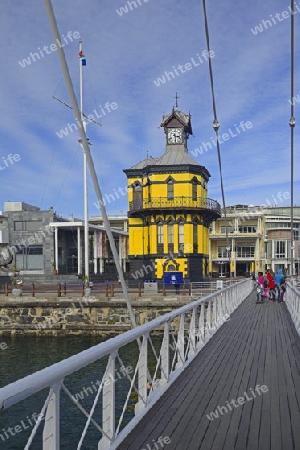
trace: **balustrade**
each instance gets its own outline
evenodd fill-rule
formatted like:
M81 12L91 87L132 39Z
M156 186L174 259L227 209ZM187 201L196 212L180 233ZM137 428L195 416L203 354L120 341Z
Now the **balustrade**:
M253 288L253 282L248 279L236 282L165 315L53 365L0 389L0 408L5 409L39 392L45 388L49 388L49 393L40 414L46 416L42 439L42 450L58 449L60 444L60 419L63 415L60 393L63 389L69 398L87 418L77 448L82 448L84 440L88 438L88 427L93 425L99 433L98 450L113 449L119 445L131 424L124 425L124 417L130 399L132 404L132 393L135 392L135 417L132 422L138 421L179 375L238 306L250 293ZM89 411L84 408L73 393L66 386L67 377L96 361L104 360L108 358L105 371L99 384L91 407ZM116 360L124 366L120 356L120 349L135 341L139 344L139 357L132 374L125 373L126 386L128 390L122 411L117 420L116 407L115 382L110 381L116 379ZM37 420L25 448L28 450L42 421ZM99 401L102 406L102 423L97 423L93 416ZM155 350L152 339L158 332L162 336L159 350ZM149 355L155 360L155 366L150 370Z

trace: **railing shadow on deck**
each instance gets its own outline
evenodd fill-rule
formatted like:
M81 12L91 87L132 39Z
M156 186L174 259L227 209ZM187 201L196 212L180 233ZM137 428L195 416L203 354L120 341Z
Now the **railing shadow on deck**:
M46 388L50 388L48 395L26 445L25 449L29 449L44 415L45 421L42 436L42 449L60 448L60 424L61 406L60 397L62 391L75 406L87 417L76 449L80 449L91 425L99 432L98 450L115 449L135 425L182 372L214 334L230 317L234 310L246 299L253 289L253 280L245 279L221 289L163 316L109 340L8 385L0 390L0 409L3 410L37 393ZM98 385L91 409L87 411L80 403L75 395L66 386L67 377L93 363L107 358L106 368ZM136 341L139 348L137 362L132 374L124 372L128 390L122 410L116 416L116 393L115 388L116 370L118 364L124 367L119 351L127 345ZM129 406L134 407L135 417L126 425L123 420ZM99 424L93 417L96 408L100 404L102 412ZM153 336L161 335L159 346L153 346ZM154 356L155 363L150 367L149 358Z

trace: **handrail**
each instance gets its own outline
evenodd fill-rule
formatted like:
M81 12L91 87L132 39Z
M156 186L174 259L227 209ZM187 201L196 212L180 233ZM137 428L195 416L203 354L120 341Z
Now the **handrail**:
M236 308L250 293L253 287L252 280L246 279L213 293L116 337L92 347L53 365L8 385L0 390L0 409L6 409L49 386L50 393L43 407L46 412L45 426L43 436L43 450L48 450L54 447L59 448L60 391L62 387L69 397L87 417L87 424L83 432L77 448L80 449L89 423L102 430L102 437L99 442L99 450L114 449L129 431L131 426L136 423L179 375ZM130 380L130 386L127 399L134 389L138 395L138 400L135 406L135 418L119 432L126 405L124 406L119 424L115 425L115 389L114 382L108 385L104 382L107 376L114 377L115 373L115 360L120 359L118 351L122 347L140 338L142 343L139 349L139 357L132 378L127 375ZM92 410L89 414L71 394L64 384L65 377L102 358L109 356L107 366L97 393L96 393ZM151 341L150 332L160 330L163 334L159 355L156 354ZM102 400L102 427L97 424L92 417L95 406L98 400ZM156 358L156 366L149 383L148 353L152 349ZM31 443L37 428L36 426L29 439ZM29 448L30 444L25 447Z
M203 197L199 197L195 200L193 197L181 196L177 196L170 200L168 197L153 197L150 199L145 198L129 202L129 210L131 211L144 209L159 208L157 207L164 208L185 207L192 208L200 208L207 209L218 212L221 215L221 208L219 203L215 200L209 198Z
M287 291L284 299L286 303L289 312L294 323L296 329L299 335L300 335L300 292L299 287L300 289L300 284L298 280L296 279L292 279L291 281L287 283Z

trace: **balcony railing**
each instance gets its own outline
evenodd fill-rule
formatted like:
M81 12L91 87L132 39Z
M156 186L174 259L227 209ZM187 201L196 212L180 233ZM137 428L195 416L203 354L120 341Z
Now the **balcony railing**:
M207 198L197 198L196 200L191 197L180 196L182 197L176 197L173 199L169 199L166 197L157 197L149 199L138 200L134 200L129 203L129 211L137 211L145 209L170 208L194 208L207 209L216 212L221 215L221 208L219 203L215 200Z

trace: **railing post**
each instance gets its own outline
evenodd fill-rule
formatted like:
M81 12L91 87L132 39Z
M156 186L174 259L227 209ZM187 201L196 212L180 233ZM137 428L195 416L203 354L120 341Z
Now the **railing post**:
M226 317L225 309L224 305L227 292L226 290L225 292L220 294L219 302L217 310L217 326L222 325L226 320L225 315Z
M206 331L206 335L209 336L211 335L211 301L213 300L209 299L208 302L206 313L206 321L205 325Z
M178 332L177 345L177 356L176 369L177 369L183 366L185 358L184 357L184 330L185 318L185 314L181 314L180 319L180 323Z
M116 353L110 354L105 375L105 379L103 380L102 403L102 422L103 436L98 444L98 450L103 450L107 449L110 445L114 437L115 433L115 381L111 381L115 379L115 363Z
M189 358L195 353L196 347L196 308L194 308L192 314L190 325L189 336L189 347L188 358Z
M106 284L105 292L105 296L108 297L108 284Z
M140 353L138 373L138 386L139 400L134 407L136 416L141 409L145 408L147 400L148 371L147 366L147 355L148 335L143 335L143 340L140 349Z
M63 285L64 296L66 296L67 290L67 286L65 281Z
M212 331L215 331L217 327L217 315L218 303L217 305L219 294L217 294L212 300L213 304L212 319Z
M200 308L201 308L200 313L199 320L198 337L197 348L199 348L204 344L205 340L205 302L202 302Z
M5 296L8 296L8 282L6 282L4 288L4 292Z
M46 413L45 418L45 422L43 432L43 450L59 449L60 447L60 395L61 383L59 382L52 386L53 390L53 393L49 402Z
M163 296L166 296L166 288L165 283L163 283L163 287L162 290Z
M81 294L83 298L85 295L85 286L83 282L81 288Z
M61 286L60 282L57 286L57 296L60 297L61 297Z
M110 289L110 296L113 297L114 297L114 286L115 285L111 284Z
M138 296L141 297L141 285L139 282L138 289Z
M165 324L164 331L164 335L161 348L161 376L160 385L164 385L164 384L168 383L169 377L170 364L169 355L169 348L170 350L169 340L170 322L166 322Z
M32 297L35 297L35 285L36 284L32 283Z

